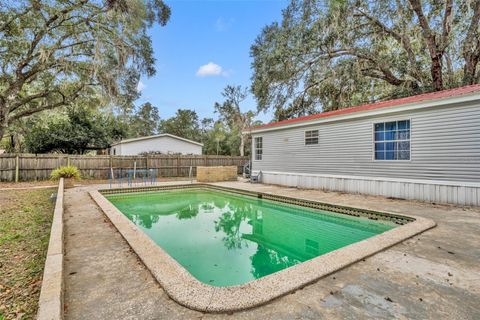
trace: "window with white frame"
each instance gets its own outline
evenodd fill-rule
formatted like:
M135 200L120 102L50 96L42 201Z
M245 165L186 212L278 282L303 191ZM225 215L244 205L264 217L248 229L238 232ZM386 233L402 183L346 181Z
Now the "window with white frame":
M255 137L254 140L255 158L255 160L262 160L263 150L263 138L261 137Z
M399 121L395 121L376 123L374 125L374 160L410 160L411 153L410 146L410 120L403 120Z
M310 131L305 131L305 145L314 145L319 143L319 131L317 130L308 130Z

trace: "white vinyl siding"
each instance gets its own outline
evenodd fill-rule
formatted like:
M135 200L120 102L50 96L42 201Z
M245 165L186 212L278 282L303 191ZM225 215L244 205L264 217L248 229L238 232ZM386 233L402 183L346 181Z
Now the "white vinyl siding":
M253 170L300 173L395 178L480 182L480 104L469 102L461 104L399 112L391 115L379 115L320 124L312 124L300 127L253 133L253 138L260 136L267 147L262 151L262 161L254 162ZM410 161L375 161L374 156L374 124L409 119L411 124L410 139ZM305 131L318 130L321 143L314 148L305 148Z
M191 154L198 155L202 155L202 146L194 143L168 136L161 136L157 137L153 137L149 139L138 140L122 142L114 146L111 151L111 155L115 152L116 155L137 155L148 152L160 152L164 154L182 154L186 155Z

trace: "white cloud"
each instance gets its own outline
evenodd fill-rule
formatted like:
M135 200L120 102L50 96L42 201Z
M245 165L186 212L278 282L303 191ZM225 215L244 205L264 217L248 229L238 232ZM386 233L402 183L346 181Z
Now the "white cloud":
M231 28L235 20L233 18L227 19L221 17L217 19L214 26L215 26L215 29L219 32L224 32Z
M227 76L228 74L221 66L212 62L207 63L207 64L200 66L196 73L196 75L200 77L215 76Z
M142 92L146 87L146 86L142 81L138 81L140 82L137 85L137 92Z

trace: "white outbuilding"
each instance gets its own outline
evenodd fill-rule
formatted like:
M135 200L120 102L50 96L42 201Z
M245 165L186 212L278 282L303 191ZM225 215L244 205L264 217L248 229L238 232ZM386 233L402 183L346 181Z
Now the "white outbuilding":
M138 155L142 153L155 152L165 154L199 155L203 154L202 153L203 144L195 141L169 134L160 134L156 135L123 140L113 144L110 149L110 155Z

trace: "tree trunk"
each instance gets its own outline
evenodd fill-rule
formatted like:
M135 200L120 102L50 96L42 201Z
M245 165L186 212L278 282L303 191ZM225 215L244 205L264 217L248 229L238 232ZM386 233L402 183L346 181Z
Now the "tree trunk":
M466 85L474 84L476 80L476 69L478 64L480 60L480 41L478 38L478 26L480 19L480 0L476 0L474 3L473 12L473 16L464 41L463 53L463 57L465 61L464 70L463 80L463 84Z
M475 59L470 53L465 59L464 72L463 81L463 85L468 85L475 84L475 78L478 61L479 60Z
M435 91L439 91L444 89L442 73L442 63L441 61L442 57L437 55L433 58L432 59L431 72L433 84L433 89L434 87Z
M240 146L239 150L240 152L240 156L244 157L244 151L245 139L245 135L243 134L241 134L240 139L241 139L240 142Z
M0 141L1 141L5 132L7 125L7 118L6 111L3 111L6 110L6 106L4 106L0 105ZM2 110L3 108L4 110Z
M5 130L6 129L3 123L4 122L0 120L0 141L2 140Z
M435 37L435 33L430 29L429 23L427 18L424 14L421 0L409 0L413 10L416 14L420 25L423 31L423 37L425 41L430 55L431 61L431 73L433 85L434 90L438 91L443 90L442 65L442 61L445 48L438 45L438 42ZM446 14L447 19L451 13L451 9L447 3ZM445 31L447 36L448 34L445 28L444 33ZM449 26L445 24L445 27Z
M12 133L10 136L10 147L12 151L17 152L16 147L15 138L14 140L14 136Z
M475 79L474 75L475 73L475 68L471 62L466 62L465 67L464 65L464 70L463 85L470 85L474 83Z

